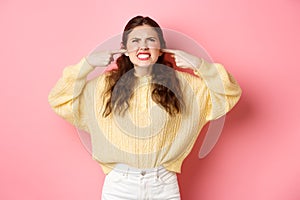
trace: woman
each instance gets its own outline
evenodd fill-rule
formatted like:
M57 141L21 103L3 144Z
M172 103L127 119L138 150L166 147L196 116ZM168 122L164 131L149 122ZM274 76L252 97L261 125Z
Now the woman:
M66 67L63 76L49 94L49 102L54 111L65 119L79 128L90 133L92 142L92 156L101 166L106 176L102 191L102 200L140 199L179 200L180 196L176 173L180 173L182 162L190 152L202 127L208 122L224 115L238 102L241 94L241 89L234 79L224 68L221 64L211 63L183 51L167 49L161 28L155 21L148 17L137 16L131 19L125 27L122 38L122 46L120 50L112 51L96 51L83 58L78 64ZM113 60L114 54L120 54L116 62L117 68L105 72L92 80L87 81L87 75L98 66L108 66ZM175 67L192 69L194 74L174 70ZM168 55L174 60L167 59Z

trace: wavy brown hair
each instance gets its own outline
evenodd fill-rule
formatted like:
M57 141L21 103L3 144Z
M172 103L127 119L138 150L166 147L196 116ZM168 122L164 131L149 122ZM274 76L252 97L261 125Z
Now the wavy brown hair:
M184 105L182 92L179 81L173 68L173 64L165 59L165 54L163 53L152 67L151 76L152 77L151 82L152 97L153 101L160 105L172 116L178 113L182 112ZM107 89L105 93L108 97L103 114L104 118L111 114L110 113L115 111L119 114L123 114L129 107L129 101L134 92L134 91L138 77L134 76L134 66L128 56L122 55L116 61L118 68L110 71L106 78L108 85ZM129 21L125 27L122 37L122 43L125 49L127 42L129 33L137 26L148 25L154 28L158 35L161 48L166 48L166 45L161 28L154 20L148 17L136 16Z

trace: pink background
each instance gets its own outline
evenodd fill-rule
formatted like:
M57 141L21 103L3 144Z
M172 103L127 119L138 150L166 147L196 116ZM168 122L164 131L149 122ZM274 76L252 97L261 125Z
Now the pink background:
M146 3L139 1L91 1L49 0L45 1L31 0L26 1L2 0L0 4L0 19L1 31L0 44L1 72L1 129L0 152L0 199L49 200L80 200L84 199L95 200L100 199L102 185L104 177L99 165L93 160L80 141L76 129L54 114L48 105L47 95L61 74L64 67L77 62L100 43L121 32L126 22L137 14L148 15L158 21L162 27L174 29L191 37L204 46L215 61L223 63L239 82L243 90L243 95L238 105L227 115L224 129L220 139L214 149L206 158L199 160L197 156L204 133L200 136L192 152L184 163L179 180L183 200L300 200L300 194L300 130L299 82L300 22L300 2L296 0L252 0L206 0L186 0L176 4L174 0L165 1L153 0Z

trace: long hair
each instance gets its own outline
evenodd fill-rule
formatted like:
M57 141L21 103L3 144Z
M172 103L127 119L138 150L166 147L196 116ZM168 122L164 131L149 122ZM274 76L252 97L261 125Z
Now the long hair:
M152 91L151 96L154 102L163 107L171 116L181 112L184 106L182 94L179 81L175 73L172 63L165 59L165 54L163 53L152 67L151 76L152 76L151 85ZM107 117L112 112L116 112L120 114L124 113L129 107L129 101L134 92L134 90L137 78L134 74L134 66L128 56L122 55L116 61L118 68L110 71L106 78L108 86L104 96L108 95L104 111L102 116ZM148 17L136 16L129 21L125 27L122 37L122 43L125 49L127 42L129 33L137 26L148 25L154 28L158 35L161 48L166 48L166 45L161 28L155 21Z

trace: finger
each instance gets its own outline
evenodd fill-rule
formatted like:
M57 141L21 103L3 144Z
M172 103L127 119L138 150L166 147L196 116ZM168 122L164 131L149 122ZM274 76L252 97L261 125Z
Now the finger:
M111 53L112 55L117 54L123 54L127 52L127 50L125 49L117 49L119 50L115 50L111 51Z
M173 54L177 53L176 52L176 50L168 49L161 49L161 52Z
M114 60L113 56L111 56L108 62L108 64L109 64L114 61Z

